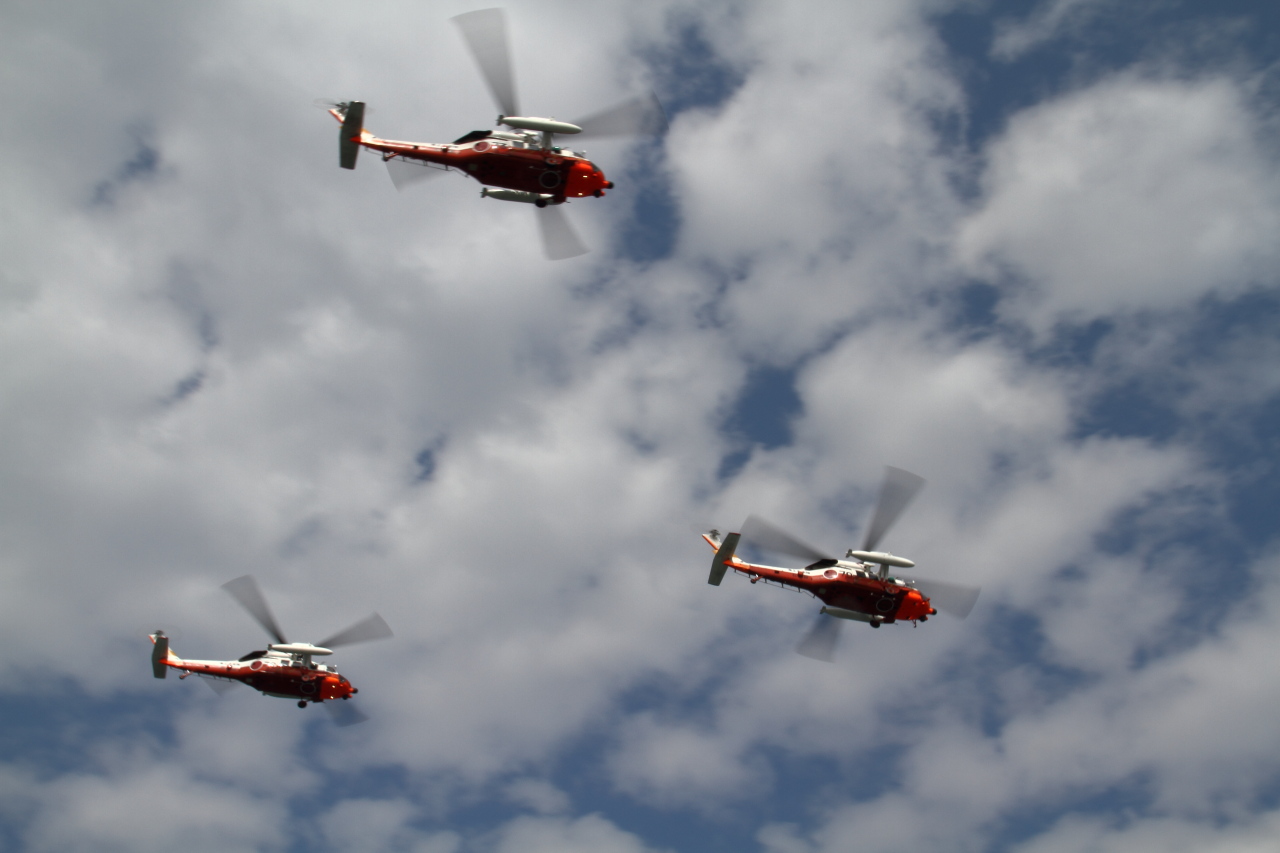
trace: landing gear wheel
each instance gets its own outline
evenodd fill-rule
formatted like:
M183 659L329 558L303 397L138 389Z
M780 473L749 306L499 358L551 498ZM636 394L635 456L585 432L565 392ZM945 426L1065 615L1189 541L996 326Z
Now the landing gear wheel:
M874 621L870 623L870 624L872 628L877 629L881 627L881 623L878 621Z
M543 208L547 207L548 202L544 199L538 199L535 203L535 207Z
M300 700L297 704L299 708L306 708L308 703L304 700Z

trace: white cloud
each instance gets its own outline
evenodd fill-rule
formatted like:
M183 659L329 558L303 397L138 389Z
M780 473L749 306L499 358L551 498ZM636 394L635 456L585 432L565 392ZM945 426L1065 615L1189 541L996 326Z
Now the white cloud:
M1016 848L1019 853L1054 853L1086 849L1100 853L1158 853L1179 853L1193 851L1208 853L1263 853L1274 848L1275 840L1280 829L1280 813L1269 812L1227 826L1169 818L1114 822L1079 816L1066 817L1044 835Z
M405 800L346 799L335 804L322 815L319 822L325 837L333 850L350 850L357 849L373 851L411 849L407 846L412 833L405 829L414 812L414 807ZM442 853L452 853L456 847L456 838L447 837L434 839L434 846Z
M640 838L622 830L600 815L590 815L576 819L520 817L506 825L498 832L494 849L499 853L644 853L656 849L645 845Z
M660 726L649 715L633 716L619 734L621 741L612 762L612 775L619 789L666 806L676 805L696 809L700 805L713 809L736 792L758 790L768 785L767 774L761 774L761 766L750 767L734 747L738 745L723 737L722 731L712 732L674 720Z
M567 812L570 807L570 799L566 793L545 780L529 777L516 780L506 786L505 793L510 801L524 806L540 814L555 814Z
M29 774L19 782L13 769L5 771L14 799L27 807L20 821L26 824L24 850L101 851L106 850L161 851L179 848L196 851L248 851L280 848L285 841L280 818L282 804L270 802L233 788L201 782L169 766L142 767L107 776L68 774L48 783Z
M181 13L152 4L13 11L0 39L26 123L6 127L4 265L0 286L0 561L6 689L49 698L60 678L93 696L173 707L172 743L137 752L95 736L84 767L2 771L24 808L0 807L34 849L273 849L302 824L333 848L647 851L644 829L573 814L578 795L549 770L578 747L603 791L659 809L721 814L772 794L772 749L831 764L828 779L882 779L880 792L855 797L832 783L810 827L764 826L758 843L778 853L841 849L854 836L871 848L955 847L957 827L979 833L1031 797L1043 804L1151 772L1161 808L1198 822L1197 799L1242 796L1264 784L1271 697L1264 656L1274 636L1270 606L1165 649L1185 589L1150 586L1151 541L1114 555L1096 543L1125 511L1164 512L1153 497L1215 481L1186 443L1076 437L1082 377L1027 359L1015 340L964 341L948 322L949 282L1015 270L1025 285L999 304L1007 319L1043 329L1057 320L1148 310L1178 312L1206 293L1236 294L1274 267L1275 186L1243 88L1223 78L1179 83L1127 75L1026 111L991 148L985 198L968 214L949 181L962 165L938 143L931 119L960 110L961 94L919 9L899 3L828 4L802 14L785 5L517 5L511 13L524 99L572 117L642 87L645 71L630 50L696 22L745 82L724 105L678 116L658 158L683 220L674 256L648 265L622 265L606 251L632 190L570 210L599 250L568 265L541 262L529 210L482 201L462 178L398 197L372 157L350 174L334 164L334 125L309 99L360 95L378 108L369 125L396 137L449 138L492 119L485 94L445 17L463 9L278 2ZM918 470L931 484L888 543L937 578L985 585L971 621L845 631L842 663L827 668L792 654L814 602L738 583L704 584L708 553L687 524L765 511L828 546L854 544L884 463ZM378 609L398 636L337 656L373 721L338 731L290 703L243 691L220 701L194 683L150 678L145 632L165 626L184 656L240 656L264 639L217 585L246 571L258 575L289 637L312 640ZM793 445L759 451L728 484L717 473L731 441L721 426L753 363L801 361ZM337 798L315 825L290 805L339 779L392 767L410 781L393 796ZM423 823L485 797L537 812L477 835ZM981 655L999 658L1004 618L1026 619L1042 649L988 681ZM1231 405L1260 387L1237 369L1252 356L1243 346L1214 366L1236 391L1205 387L1203 405ZM121 179L141 140L159 153L155 174ZM1146 340L1116 345L1115 371L1142 371ZM1039 690L1050 665L1078 672L1081 685ZM1131 830L1089 823L1057 827L1049 839ZM626 148L592 150L610 173L625 174ZM885 746L903 753L869 769L859 761ZM415 483L422 450L434 454L433 476ZM985 709L999 717L994 734L973 722ZM1220 837L1265 825L1243 817ZM90 204L104 181L113 203Z
M1005 62L1020 59L1032 49L1049 40L1071 32L1084 22L1098 15L1099 0L1052 0L1038 6L1023 20L1018 21L1006 19L997 24L991 48L992 56Z
M1168 80L1125 74L1022 112L989 150L984 202L961 227L958 242L960 260L977 276L1015 279L1014 302L1001 310L1042 330L1061 319L1086 320L1114 313L1183 306L1208 293L1236 294L1269 277L1278 260L1274 242L1280 186L1241 86L1230 79Z

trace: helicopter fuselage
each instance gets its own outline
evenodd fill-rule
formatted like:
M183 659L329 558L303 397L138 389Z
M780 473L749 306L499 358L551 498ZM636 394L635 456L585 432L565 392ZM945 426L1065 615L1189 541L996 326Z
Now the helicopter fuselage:
M267 695L311 702L345 699L358 692L347 679L325 663L308 665L294 656L269 651L263 654L253 653L242 660L226 661L181 659L170 652L156 662L182 672L181 679L191 674L243 683ZM156 643L156 635L151 635L152 641Z
M470 134L453 143L422 143L382 139L362 130L358 137L352 136L350 141L381 154L385 161L396 157L459 171L486 185L546 196L549 203L558 204L569 198L602 197L613 185L595 164L571 151L560 147L540 147L516 138L517 134L478 132ZM343 112L332 108L331 114L342 122Z
M876 622L887 623L898 621L924 621L936 612L928 598L906 581L890 577L881 577L873 566L859 562L843 560L823 560L804 568L794 569L748 563L735 556L724 563L728 568L756 583L763 580L811 594L830 607L865 615ZM704 540L715 550L721 544L707 534L703 534Z

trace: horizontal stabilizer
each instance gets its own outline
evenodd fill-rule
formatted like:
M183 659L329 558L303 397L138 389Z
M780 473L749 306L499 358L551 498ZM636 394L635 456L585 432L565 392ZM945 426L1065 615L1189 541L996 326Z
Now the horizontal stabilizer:
M728 569L728 561L733 559L740 537L740 533L728 533L715 554L708 581L710 585L720 585Z

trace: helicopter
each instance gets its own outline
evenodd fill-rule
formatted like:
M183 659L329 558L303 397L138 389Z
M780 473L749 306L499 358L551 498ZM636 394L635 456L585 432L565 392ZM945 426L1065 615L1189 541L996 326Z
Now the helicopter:
M524 115L519 108L503 9L493 8L464 13L451 19L458 27L498 107L497 125L506 130L474 130L449 143L422 143L382 139L369 133L363 126L366 104L361 101L316 101L341 123L339 138L339 166L354 170L361 147L380 153L397 188L456 170L482 183L481 197L530 204L542 209L537 217L546 258L556 261L581 255L589 251L558 207L571 198L602 197L615 186L584 153L557 144L556 135L573 135L581 139L661 133L667 125L663 108L652 93L630 99L574 122Z
M287 642L253 576L245 575L221 585L276 641L265 649L252 651L235 661L189 660L178 657L169 646L169 639L162 629L150 635L153 645L151 657L154 677L164 679L171 668L181 670L180 680L194 674L207 678L215 690L244 683L268 696L296 699L299 707L304 708L310 703L326 703L337 724L345 726L364 721L367 717L352 706L339 707L334 700L348 700L359 691L332 665L314 662L313 658L331 655L333 647L392 637L392 631L382 617L375 613L316 644Z
M878 629L882 624L900 622L923 623L941 610L962 619L969 615L981 591L977 588L924 579L908 580L889 575L890 568L911 569L914 561L875 548L926 483L916 474L889 466L886 471L873 516L861 549L849 549L841 560L802 541L764 519L752 514L740 530L723 536L715 529L701 535L715 551L708 583L718 587L730 568L754 584L763 581L810 594L824 602L815 624L795 650L802 655L826 662L833 661L841 625L846 621L865 622ZM739 559L734 553L743 540L767 550L811 561L804 568L796 569L753 564Z

